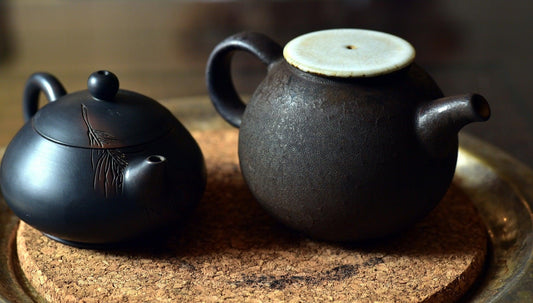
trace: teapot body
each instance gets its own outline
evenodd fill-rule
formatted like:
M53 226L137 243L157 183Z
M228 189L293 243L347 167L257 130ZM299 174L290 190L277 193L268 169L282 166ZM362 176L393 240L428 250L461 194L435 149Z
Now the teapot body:
M131 92L119 92L112 101L93 100L91 95L86 92L78 92L53 100L31 116L7 147L0 168L0 182L2 193L8 206L20 219L54 239L67 244L82 247L99 247L142 238L165 227L178 224L186 220L199 201L205 188L206 170L202 152L193 137L175 117L155 101ZM150 134L158 132L156 137L132 138L133 129L116 129L116 125L132 125L143 121L139 127ZM149 119L150 113L166 123L160 127ZM133 116L132 121L119 120Z
M77 246L94 243L103 244L128 241L171 224L185 220L195 207L202 195L205 184L205 170L203 157L193 139L187 133L175 131L149 144L118 149L91 149L66 146L49 140L36 133L29 122L20 131L11 142L6 150L1 169L2 192L7 203L14 213L25 222L48 235L65 242L77 243ZM126 180L127 164L138 162L154 154L167 156L162 178L157 180L157 186L151 187L146 184L139 184L140 188L128 188ZM124 163L113 167L111 154L119 155ZM182 148L185 142L188 148Z
M445 193L452 179L457 155L457 148L443 157L433 157L421 145L414 129L418 104L442 97L442 93L428 75L415 65L395 74L376 78L340 80L305 73L289 65L283 60L270 68L269 72L252 97L243 115L239 136L239 158L243 175L250 189L259 202L280 221L315 238L342 241L379 237L403 230L427 214Z
M208 60L206 75L209 93L216 110L231 124L240 128L238 150L242 174L253 195L266 210L284 224L313 238L334 241L355 241L379 238L401 232L428 214L441 200L451 183L454 174L458 149L457 132L467 123L487 120L491 113L485 99L477 94L445 97L430 76L413 62L414 50L406 41L388 34L363 30L340 29L315 32L295 38L283 48L265 35L246 32L231 36L217 45ZM231 57L237 51L249 52L267 65L267 75L255 90L248 104L242 103L231 81Z

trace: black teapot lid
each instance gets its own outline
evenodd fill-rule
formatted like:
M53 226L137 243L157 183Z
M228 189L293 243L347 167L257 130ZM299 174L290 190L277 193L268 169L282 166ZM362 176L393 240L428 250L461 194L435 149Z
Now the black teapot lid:
M41 108L33 117L32 121L34 129L43 136L58 143L70 146L89 148L119 148L147 143L162 136L170 131L176 124L176 119L169 111L156 101L140 94L125 90L119 89L119 82L116 76L108 71L99 71L92 74L88 80L88 90L80 91L65 95Z

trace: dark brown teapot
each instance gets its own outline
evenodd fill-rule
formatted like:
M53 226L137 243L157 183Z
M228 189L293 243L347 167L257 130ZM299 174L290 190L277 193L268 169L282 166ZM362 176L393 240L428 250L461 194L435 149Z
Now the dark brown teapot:
M87 90L67 94L60 82L48 73L34 73L26 83L23 105L26 123L9 144L5 152L0 170L1 189L6 202L18 217L52 238L71 245L80 246L101 246L134 239L171 224L178 223L187 218L200 199L205 188L206 176L204 160L199 147L188 131L168 110L154 100L134 92L120 89L117 77L108 71L98 71L89 77ZM38 110L39 92L44 92L50 102Z
M413 62L415 51L404 39L380 32L352 29L341 29L316 32L301 36L288 43L284 49L267 37L256 33L241 33L224 40L213 51L209 59L206 73L209 93L215 107L228 122L240 129L238 150L242 173L251 191L262 206L283 223L316 238L337 241L351 241L382 237L402 231L428 214L442 198L450 185L455 169L458 147L458 131L467 123L487 120L490 115L489 105L482 96L474 94L445 97L430 76ZM268 73L246 106L240 99L232 83L230 67L232 54L237 51L246 51L256 56L267 65Z

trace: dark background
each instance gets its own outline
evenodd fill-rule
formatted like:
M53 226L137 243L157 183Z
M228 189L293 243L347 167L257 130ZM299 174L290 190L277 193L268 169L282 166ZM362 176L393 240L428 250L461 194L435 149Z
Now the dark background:
M217 42L234 33L246 30L263 32L282 44L303 33L326 28L351 27L385 31L399 36L411 42L417 50L416 62L429 72L447 95L474 92L484 95L492 106L493 116L489 122L466 126L465 131L503 149L533 167L533 104L532 61L533 43L533 1L522 0L431 1L427 0L381 1L367 0L345 1L149 1L0 0L0 146L5 146L22 124L21 98L24 81L34 71L47 71L56 75L69 91L84 89L88 74L99 69L109 69L118 75L122 87L142 93L158 100L205 95L204 71L207 57ZM235 61L235 74L237 86L242 94L250 94L265 72L262 65L248 55L239 55ZM214 110L206 104L205 111Z

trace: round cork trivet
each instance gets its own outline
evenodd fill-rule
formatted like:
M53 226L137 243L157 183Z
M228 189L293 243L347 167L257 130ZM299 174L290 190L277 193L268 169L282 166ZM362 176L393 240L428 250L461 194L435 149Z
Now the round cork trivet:
M396 237L373 243L346 245L313 241L278 224L255 202L242 179L238 164L236 130L194 133L206 157L208 172L208 183L205 195L197 211L185 226L143 246L103 251L73 248L49 239L28 225L20 223L17 236L17 251L22 269L30 283L41 296L52 302L261 302L276 301L299 302L450 302L459 298L468 290L482 270L487 246L486 231L473 205L458 187L452 186L443 200L429 216L411 229Z

